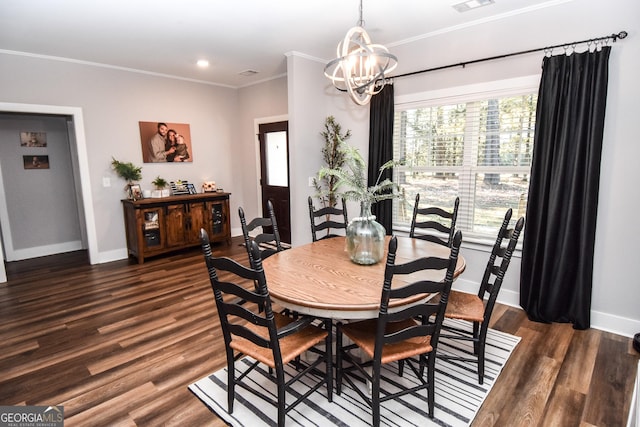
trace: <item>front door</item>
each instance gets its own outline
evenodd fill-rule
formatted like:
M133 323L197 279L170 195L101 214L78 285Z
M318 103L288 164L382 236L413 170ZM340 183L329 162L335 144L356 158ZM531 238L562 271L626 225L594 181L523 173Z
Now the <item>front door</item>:
M281 240L291 244L290 207L289 175L288 156L288 121L274 123L260 124L259 129L261 168L262 209L264 217L268 217L267 202L270 199L273 205Z

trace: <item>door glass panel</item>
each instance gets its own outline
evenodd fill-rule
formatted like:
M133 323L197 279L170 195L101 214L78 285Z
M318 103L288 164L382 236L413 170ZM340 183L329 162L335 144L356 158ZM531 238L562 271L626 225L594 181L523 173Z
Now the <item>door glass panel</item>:
M288 187L287 160L287 140L285 131L280 131L278 132L273 132L265 133L266 143L267 185L272 186Z

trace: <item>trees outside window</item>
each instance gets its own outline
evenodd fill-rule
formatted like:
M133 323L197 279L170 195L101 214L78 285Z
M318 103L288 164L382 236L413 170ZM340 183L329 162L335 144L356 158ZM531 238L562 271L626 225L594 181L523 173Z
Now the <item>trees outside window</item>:
M494 235L501 223L506 209L512 208L516 218L525 214L534 137L537 90L532 88L520 93L486 93L482 95L457 96L453 99L440 98L406 105L396 105L394 129L394 160L400 160L402 164L394 169L394 179L405 194L404 200L394 201L394 228L409 227L416 192L421 194L421 204L451 209L456 197L460 197L457 228L479 237Z

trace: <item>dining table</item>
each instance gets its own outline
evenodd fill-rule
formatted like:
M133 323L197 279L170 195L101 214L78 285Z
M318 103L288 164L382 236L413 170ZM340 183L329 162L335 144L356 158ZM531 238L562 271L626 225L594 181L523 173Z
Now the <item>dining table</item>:
M346 238L338 236L294 247L274 254L263 260L263 266L272 300L284 308L303 314L326 318L351 320L376 318L378 315L390 236L386 236L384 258L377 263L370 265L362 265L354 263L346 250ZM398 245L395 263L400 264L424 257L448 258L451 251L449 247L414 238L397 236ZM417 280L443 281L447 270L429 270L406 275L397 275L393 278L392 287L398 287ZM425 300L433 296L424 294L391 301L389 309ZM459 254L454 274L454 278L462 273L466 266L464 258Z

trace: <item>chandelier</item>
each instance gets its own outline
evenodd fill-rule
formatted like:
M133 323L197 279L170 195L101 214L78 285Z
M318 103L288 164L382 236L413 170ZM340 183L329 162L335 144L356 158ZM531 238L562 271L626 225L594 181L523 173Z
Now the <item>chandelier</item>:
M359 20L356 26L350 29L343 40L337 46L337 58L329 62L325 67L324 72L325 76L332 80L333 85L339 90L348 92L352 100L359 105L365 105L370 101L371 97L381 91L385 84L385 74L394 70L397 65L397 58L389 52L387 48L378 44L372 44L369 36L365 30L362 11L362 0L360 0Z

